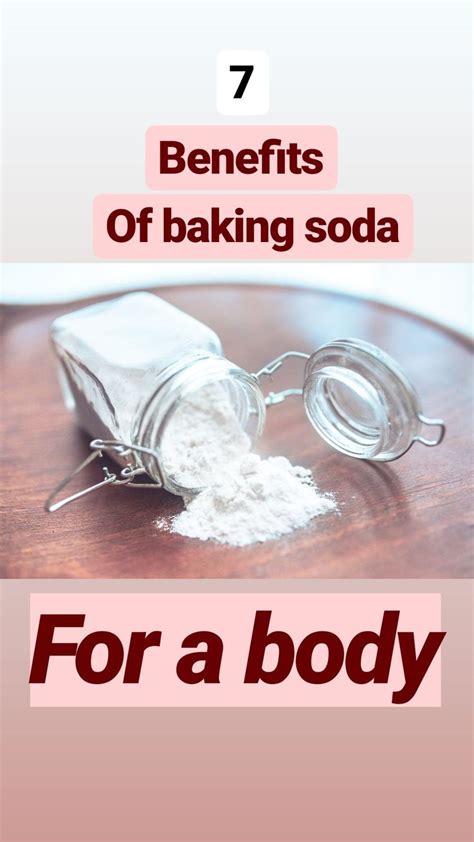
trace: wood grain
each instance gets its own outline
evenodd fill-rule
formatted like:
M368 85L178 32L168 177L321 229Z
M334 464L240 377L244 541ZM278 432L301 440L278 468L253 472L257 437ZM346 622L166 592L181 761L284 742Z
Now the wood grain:
M402 364L420 393L424 413L447 420L447 436L441 447L430 449L416 444L405 457L389 465L377 465L347 458L331 450L316 435L306 418L298 397L269 411L262 452L283 455L312 469L321 489L336 491L341 513L317 519L307 528L280 540L240 550L157 531L153 519L180 512L181 500L166 492L107 488L53 515L43 512L43 502L56 483L88 454L87 441L63 406L48 338L50 320L75 306L7 308L4 315L3 438L4 463L3 486L5 504L2 561L3 577L170 578L286 578L309 577L451 578L472 576L472 545L469 530L473 518L470 473L472 450L472 355L467 341L430 323L390 308L348 296L284 287L202 285L159 289L160 295L210 325L220 335L229 358L252 371L286 349L310 351L330 339L354 335L382 346ZM273 387L293 385L302 379L298 362ZM80 484L96 482L98 466L92 464L80 479Z

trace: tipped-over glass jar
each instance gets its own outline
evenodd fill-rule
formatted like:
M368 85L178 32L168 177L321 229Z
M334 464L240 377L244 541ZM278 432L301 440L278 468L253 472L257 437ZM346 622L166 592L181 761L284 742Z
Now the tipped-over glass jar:
M178 407L198 391L216 384L226 393L240 426L254 444L264 429L266 407L276 405L291 395L302 395L306 414L319 435L337 451L361 459L391 461L403 455L416 440L431 447L441 442L445 430L443 421L426 418L421 412L417 394L399 366L384 352L363 340L337 339L309 354L287 351L252 375L224 357L220 340L210 328L151 293L139 292L87 307L56 319L50 332L59 363L59 373L66 405L75 413L81 427L91 435L91 454L52 494L45 505L50 512L106 484L131 484L137 475L146 474L152 487L163 487L176 494L192 494L200 489L182 486L167 471L162 452L163 439ZM93 486L54 504L53 498L85 464L109 451L121 469L116 474L105 467L105 479ZM302 387L263 394L261 380L274 374L287 358L296 356L306 360ZM433 440L421 436L422 425L438 426L438 435Z

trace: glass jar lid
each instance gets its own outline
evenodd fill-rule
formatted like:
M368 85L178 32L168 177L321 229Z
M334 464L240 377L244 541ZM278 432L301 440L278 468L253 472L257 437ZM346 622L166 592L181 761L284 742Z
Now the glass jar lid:
M422 415L418 395L400 366L387 354L376 346L359 339L336 339L320 347L307 358L304 375L303 398L306 413L313 427L328 444L340 452L356 458L380 461L389 461L399 458L417 441L429 446L435 446L442 440L445 428L441 420L429 419ZM439 433L437 439L426 439L421 434L423 425L439 426Z

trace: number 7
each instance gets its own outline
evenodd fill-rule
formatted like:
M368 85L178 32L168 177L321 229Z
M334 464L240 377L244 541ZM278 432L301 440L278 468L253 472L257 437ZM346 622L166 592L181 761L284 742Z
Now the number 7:
M241 99L245 91L250 79L254 69L254 65L230 65L229 69L232 72L242 72L243 74L242 78L237 88L233 98L236 99Z

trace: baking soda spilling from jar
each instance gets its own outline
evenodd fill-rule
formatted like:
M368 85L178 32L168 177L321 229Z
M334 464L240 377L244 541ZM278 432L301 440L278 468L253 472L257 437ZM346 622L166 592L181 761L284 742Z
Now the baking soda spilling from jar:
M398 364L381 349L361 339L334 339L310 353L286 350L252 374L226 358L219 337L209 327L151 293L137 292L79 309L56 319L51 327L51 339L60 364L60 378L65 404L89 436L90 454L55 487L44 504L51 513L102 488L114 485L130 488L137 477L148 477L141 487L162 487L185 498L186 511L168 527L196 537L243 545L281 535L336 507L332 496L319 493L309 472L292 466L287 460L245 458L263 431L266 407L280 403L291 395L301 395L304 413L315 430L336 452L373 462L390 462L406 453L416 441L431 448L441 443L445 430L444 421L423 415L417 393ZM301 383L264 398L263 381L277 372L289 358L304 360ZM58 500L58 495L92 460L110 456L117 464L113 471L105 465L102 480ZM434 436L423 431L427 427L438 428ZM213 384L199 391L200 384Z
M196 495L184 497L186 509L169 522L163 519L157 520L157 526L185 536L237 546L242 546L274 539L307 525L313 518L337 509L333 495L319 493L310 470L292 464L284 457L272 457L264 459L250 452L251 440L244 432L228 395L222 386L214 385L201 390L181 404L175 413L163 442L163 465L168 475L179 485L202 489Z

